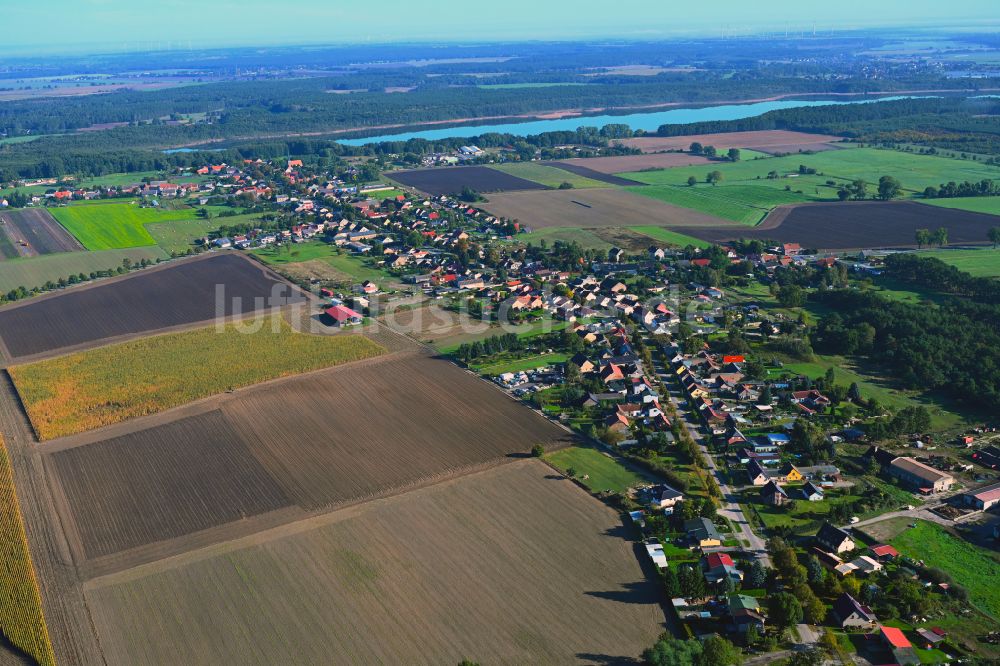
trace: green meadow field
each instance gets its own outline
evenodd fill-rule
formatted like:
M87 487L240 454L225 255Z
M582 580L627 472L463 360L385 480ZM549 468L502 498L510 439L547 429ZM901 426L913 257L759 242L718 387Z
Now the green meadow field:
M817 198L781 189L752 184L714 185L700 184L695 186L638 186L624 188L631 192L749 226L757 225L769 211L779 205L812 201Z
M145 224L196 219L194 209L180 210L165 210L149 208L140 208L138 204L113 202L76 204L49 210L57 221L82 243L87 250L108 250L157 245L156 241L146 228Z
M576 188L607 188L609 184L588 178L557 168L531 162L517 162L508 164L490 165L493 169L550 187L557 188L564 182L570 183Z
M955 249L929 250L920 252L919 256L936 258L976 277L1000 277L1000 250L989 247L973 249Z
M703 182L707 173L714 170L720 171L724 178L719 187L724 187L728 184L765 180L769 171L776 171L780 177L776 180L758 184L781 186L791 184L793 188L809 192L809 186L832 179L842 185L860 177L873 186L882 175L891 175L899 179L904 189L911 192L921 192L928 186L936 186L949 181L979 181L985 179L1000 180L1000 168L972 161L870 148L859 148L850 150L836 150L812 154L799 154L782 157L744 160L735 163L719 162L714 164L672 168L659 171L620 174L624 177L655 185L685 185L689 177L693 176ZM785 177L798 174L800 164L817 170L817 176ZM802 182L797 185L788 181Z

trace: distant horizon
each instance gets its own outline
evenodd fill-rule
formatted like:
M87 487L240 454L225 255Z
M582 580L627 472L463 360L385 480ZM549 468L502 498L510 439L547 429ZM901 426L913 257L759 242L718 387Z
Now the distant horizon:
M684 8L665 9L647 0L619 0L613 12L591 0L554 0L544 4L518 0L497 4L435 0L432 11L424 3L402 0L383 0L376 6L337 7L344 3L303 0L291 6L275 8L269 0L218 0L208 6L196 0L166 0L143 8L116 8L117 0L50 0L44 31L9 30L0 46L0 53L9 56L111 55L168 51L198 51L239 48L351 47L398 44L479 45L502 43L618 41L670 41L676 39L747 38L785 32L809 35L880 30L942 32L994 32L1000 29L1000 19L983 21L996 13L992 0L958 0L944 7L938 2L890 0L875 6L865 0L846 0L834 6L804 7L792 0L772 0L750 6L739 0L717 0L710 16ZM28 27L38 20L37 8L22 3L5 9L5 25Z

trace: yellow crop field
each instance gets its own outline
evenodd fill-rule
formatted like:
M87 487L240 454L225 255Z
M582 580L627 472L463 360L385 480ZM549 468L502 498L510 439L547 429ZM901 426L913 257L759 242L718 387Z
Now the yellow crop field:
M265 381L377 356L385 352L383 347L360 335L323 336L298 333L282 320L276 329L267 324L254 332L244 332L232 324L220 331L212 327L136 340L15 367L9 370L38 437L43 440L64 436L159 412L203 398Z
M27 543L20 510L15 489L10 461L4 444L0 439L0 630L11 643L43 666L55 665L55 658L43 614L38 586Z

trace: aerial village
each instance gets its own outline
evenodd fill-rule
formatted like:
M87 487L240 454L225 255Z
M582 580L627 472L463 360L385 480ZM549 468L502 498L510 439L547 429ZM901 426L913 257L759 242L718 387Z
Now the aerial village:
M832 366L810 367L809 334L815 323L804 309L803 280L821 289L879 276L885 253L821 256L793 243L774 245L754 242L704 248L658 245L600 252L562 241L523 242L532 232L515 220L497 218L461 196L425 196L390 183L359 184L350 170L334 174L293 160L198 166L183 182L155 181L90 189L61 186L31 200L40 206L75 199L140 197L144 206L166 206L174 198L199 206L229 202L263 214L254 224L217 214L218 231L201 239L193 251L246 251L254 254L321 298L325 325L344 329L375 319L431 346L573 432L587 444L577 459L535 451L587 490L619 509L680 626L690 636L718 633L743 646L770 652L785 644L825 647L831 654L858 653L873 663L917 664L923 656L963 652L961 621L969 615L964 587L896 542L900 531L880 529L894 523L913 530L918 519L969 531L971 538L995 544L1000 526L996 424L935 436L927 408L881 404L855 370L844 376ZM336 256L339 274L318 277L294 271L297 252ZM627 471L628 481L602 485L607 466ZM461 337L467 319L486 324L481 333ZM475 157L474 146L453 159ZM422 327L416 313L436 321Z

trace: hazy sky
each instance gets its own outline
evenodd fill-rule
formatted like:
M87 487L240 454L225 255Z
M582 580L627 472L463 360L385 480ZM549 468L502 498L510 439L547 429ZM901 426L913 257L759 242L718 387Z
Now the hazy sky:
M689 33L719 36L725 30L765 30L791 28L841 29L889 25L929 26L969 22L984 28L1000 24L997 0L838 0L830 3L813 0L713 0L701 3L675 0L326 0L155 0L149 3L132 0L43 0L44 13L35 2L12 2L3 8L1 51L79 50L82 45L132 49L162 45L203 47L237 45L412 41L477 41L591 38L595 37L654 38Z

